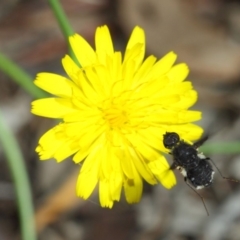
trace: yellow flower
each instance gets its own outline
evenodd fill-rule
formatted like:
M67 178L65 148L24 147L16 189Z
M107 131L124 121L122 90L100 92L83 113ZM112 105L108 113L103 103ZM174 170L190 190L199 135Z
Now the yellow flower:
M36 149L43 161L54 157L58 163L72 155L75 163L83 162L79 175L76 188L77 195L85 199L89 197L98 183L101 206L112 208L114 201L120 201L121 192L123 187L128 204L139 202L142 194L143 179L152 185L161 182L163 186L169 189L176 184L175 177L162 153L168 152L163 145L163 135L167 132L177 132L181 138L191 141L198 139L202 133L202 129L198 126L191 123L201 118L201 112L187 110L197 101L197 94L190 81L185 81L189 71L186 64L173 65L176 59L176 54L171 52L158 61L155 56L150 56L144 60L145 50L145 37L143 29L135 27L128 42L123 59L121 52L114 51L112 40L107 26L97 27L95 39L96 51L82 37L76 34L70 38L70 44L82 68L80 68L67 54L61 62L68 77L61 76L49 73L42 73L38 74L34 84L57 97L37 100L32 103L32 113L43 117L62 119L61 123L47 132L42 136Z

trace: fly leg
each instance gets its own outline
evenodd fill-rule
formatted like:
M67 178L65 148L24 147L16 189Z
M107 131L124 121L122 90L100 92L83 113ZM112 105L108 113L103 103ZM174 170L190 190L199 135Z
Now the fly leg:
M193 146L196 150L197 149L205 143L205 141L209 140L208 139L208 136L205 136L193 144Z
M193 190L201 199L207 214L209 217L209 213L207 208L203 197L188 183L187 177L184 177L184 179L185 183L189 186L188 187L192 188L190 189Z

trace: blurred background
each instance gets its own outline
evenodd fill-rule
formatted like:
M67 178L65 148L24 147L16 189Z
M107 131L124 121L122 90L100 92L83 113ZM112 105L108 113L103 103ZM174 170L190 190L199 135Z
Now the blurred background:
M29 111L32 98L7 76L0 72L0 107L8 124L15 135L21 147L29 175L36 213L35 215L39 240L161 240L193 240L203 239L210 240L240 240L240 184L226 181L216 172L213 186L200 191L206 203L210 216L208 217L201 200L198 195L187 186L180 174L176 172L178 183L172 190L166 190L161 185L152 187L146 184L141 202L135 205L127 205L124 201L115 204L112 210L102 209L99 205L97 193L93 194L89 201L84 201L75 197L75 185L79 168L71 160L58 164L53 160L40 162L34 150L40 136L54 125L55 121L31 115ZM199 123L211 137L209 142L219 142L236 141L240 139L240 1L226 0L117 0L62 0L61 3L74 30L86 38L90 43L94 43L94 34L97 26L107 24L110 28L116 49L123 50L130 33L135 25L141 26L146 31L147 47L147 54L153 54L160 58L172 49L179 55L178 62L187 62L191 71L189 78L199 93L199 101L193 108L203 111L203 120ZM37 72L52 72L63 74L61 59L68 51L67 45L46 0L0 0L0 51L18 64L34 78ZM0 240L10 240L21 239L17 205L12 178L3 153L0 147ZM240 180L240 155L215 154L210 156L225 176L229 176Z

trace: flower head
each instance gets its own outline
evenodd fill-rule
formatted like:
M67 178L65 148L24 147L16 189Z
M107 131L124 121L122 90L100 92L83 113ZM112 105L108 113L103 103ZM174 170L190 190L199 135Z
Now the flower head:
M83 162L79 175L76 188L77 196L87 199L99 183L100 204L105 207L112 207L114 201L119 201L123 189L128 203L135 203L140 200L143 186L143 179L151 184L155 184L159 181L165 188L171 188L176 182L174 174L170 169L168 163L162 154L167 152L163 145L163 135L167 132L177 132L181 138L191 141L198 139L202 133L202 129L191 122L201 119L201 112L187 110L197 101L197 94L190 81L185 81L189 71L186 64L173 65L176 59L176 53L170 52L159 61L153 56L149 56L144 61L145 49L145 38L144 31L139 27L135 27L128 42L124 56L119 52L114 50L112 40L107 26L97 28L95 39L96 51L82 37L76 34L70 38L70 44L81 66L81 69L68 55L63 58L62 63L68 77L61 76L49 73L39 73L34 83L39 87L56 96L49 98L37 100L32 103L32 113L43 117L62 119L61 123L47 132L42 136L36 149L43 161L54 157L58 163L72 155L75 163Z

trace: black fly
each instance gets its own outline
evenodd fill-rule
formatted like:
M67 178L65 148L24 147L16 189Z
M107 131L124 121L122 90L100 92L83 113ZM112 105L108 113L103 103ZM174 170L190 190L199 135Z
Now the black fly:
M205 156L197 150L209 137L205 137L196 142L192 145L187 143L183 140L181 140L178 134L174 132L167 132L163 137L163 143L166 149L170 149L170 153L173 157L173 162L170 168L173 170L178 169L183 176L185 181L189 187L193 189L201 198L207 213L209 216L209 214L202 196L194 189L201 189L207 187L211 185L213 181L214 171L212 166L210 162L211 161L218 171L223 178L226 179L237 182L236 180L223 177L219 170L211 159Z

